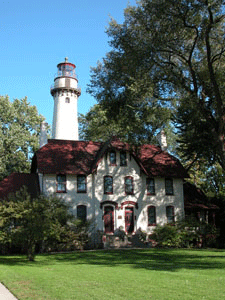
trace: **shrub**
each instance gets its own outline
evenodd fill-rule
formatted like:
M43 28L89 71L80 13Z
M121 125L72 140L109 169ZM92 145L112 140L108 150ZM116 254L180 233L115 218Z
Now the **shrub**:
M157 246L162 247L180 247L182 243L181 240L181 233L178 231L176 226L168 225L170 224L166 224L162 226L159 225L157 226L156 227L151 238L157 242Z
M188 219L181 221L177 222L172 225L168 224L161 226L157 225L152 235L148 238L156 242L156 245L160 247L207 247L216 246L216 240L218 236L218 230L213 225L199 222L194 219Z
M88 237L87 233L88 223L84 223L79 220L75 220L74 216L70 213L68 205L61 199L54 196L48 197L41 195L36 199L32 199L26 189L22 188L21 190L10 196L7 200L0 202L0 245L4 253L10 253L14 252L21 253L26 253L29 260L34 260L35 254L35 249L39 248L41 252L52 251L83 249Z

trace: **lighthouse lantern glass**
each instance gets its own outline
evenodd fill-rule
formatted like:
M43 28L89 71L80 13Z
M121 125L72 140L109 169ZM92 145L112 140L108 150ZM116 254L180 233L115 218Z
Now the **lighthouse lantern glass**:
M72 65L68 64L62 64L64 65L60 65L58 68L58 76L66 76L76 78L75 71L74 67Z

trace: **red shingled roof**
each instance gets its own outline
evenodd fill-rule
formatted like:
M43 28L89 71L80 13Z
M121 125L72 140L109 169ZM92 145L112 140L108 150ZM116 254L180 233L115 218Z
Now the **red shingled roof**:
M12 174L5 178L0 182L0 199L4 199L9 195L7 194L13 193L19 190L24 186L26 186L28 190L32 197L36 197L38 196L40 192L39 187L38 175L36 174L16 173L12 173Z
M56 140L53 139L48 141L48 143L37 151L35 155L33 161L33 165L36 161L38 172L46 174L55 174L59 173L72 174L87 174L91 173L91 169L101 145L101 143L93 142L78 141Z
M140 158L139 158L145 169L149 175L149 176L158 177L165 177L184 178L188 177L188 175L186 171L177 158L176 158L165 151L162 151L161 148L153 145L142 145L140 151Z
M184 208L186 209L197 210L202 209L209 210L219 209L219 207L218 206L214 204L209 202L209 200L202 190L194 185L188 182L185 182L183 186L184 190Z
M38 150L33 158L32 169L33 173L37 169L39 173L50 174L64 173L67 174L89 174L95 171L99 162L105 153L110 149L130 151L131 147L126 143L124 143L114 137L113 139L105 143L80 141L54 140L49 140L47 144ZM166 152L162 151L161 148L151 145L144 145L140 147L139 155L132 154L135 159L144 173L149 176L169 177L184 178L188 176L185 170L181 164L177 159Z

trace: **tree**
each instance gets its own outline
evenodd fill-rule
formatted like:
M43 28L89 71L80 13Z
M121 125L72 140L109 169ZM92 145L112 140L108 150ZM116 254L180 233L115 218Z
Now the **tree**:
M222 0L211 1L195 0L142 0L134 7L129 6L125 11L125 20L123 24L118 24L115 20L111 21L107 32L109 36L112 49L101 62L92 70L91 81L88 90L106 110L110 117L116 119L119 115L123 120L124 126L130 125L130 131L135 127L136 120L133 116L138 116L143 122L147 119L142 114L145 110L159 113L160 119L157 125L163 125L171 120L177 128L175 132L178 136L178 141L180 145L180 151L185 159L196 161L201 158L206 159L212 165L217 161L225 170L225 96L224 73L225 59L224 52L225 48L224 29L224 4ZM162 109L167 113L161 117L160 113ZM146 131L150 129L145 126Z
M124 133L120 131L120 128L119 123L116 123L115 120L111 120L107 117L107 113L100 104L96 104L95 106L91 108L89 112L85 115L81 114L79 116L79 135L80 139L85 140L101 141L105 141L109 139L112 135L120 136Z
M79 136L81 140L104 141L102 142L109 140L112 136L116 136L125 142L131 143L133 145L137 145L147 143L159 144L157 137L157 133L159 133L159 129L162 124L160 110L156 113L157 112L152 112L145 110L145 114L148 118L150 120L148 126L143 115L142 118L136 118L136 120L128 124L124 124L124 115L119 116L115 119L108 116L108 112L102 104L97 104L91 108L89 112L85 115L80 114L79 119ZM169 145L168 150L175 153L175 144L176 146L175 137L171 124L168 122L164 131L166 132L167 140Z
M157 133L158 128L163 124L159 117L160 115L160 111L153 113L150 108L146 110L143 105L143 110L138 112L135 116L134 112L135 112L132 108L123 113L122 109L115 119L108 116L108 110L103 106L105 105L97 104L85 115L80 115L79 121L80 127L80 137L85 140L104 141L108 140L111 136L115 136L120 137L123 141L135 143L135 141L138 143L143 143L153 141L157 143L156 137L153 136ZM161 115L168 112L161 110ZM168 123L167 128L168 133L170 128ZM128 119L126 123L124 123L124 119Z
M35 106L31 106L27 101L27 97L21 100L15 99L12 103L6 95L6 97L0 96L0 180L7 176L13 172L29 172L30 168L30 160L31 156L38 148L38 136L40 129L40 123L44 120L43 116L39 115Z
M63 200L56 197L48 197L41 195L36 199L32 199L26 188L23 188L14 194L9 195L7 199L0 202L0 244L9 248L16 247L25 251L29 260L33 262L35 255L35 248L37 244L44 245L45 244L50 247L58 242L62 242L62 241L68 233L68 228L67 223L75 219L69 211L69 207ZM68 238L66 240L68 243Z

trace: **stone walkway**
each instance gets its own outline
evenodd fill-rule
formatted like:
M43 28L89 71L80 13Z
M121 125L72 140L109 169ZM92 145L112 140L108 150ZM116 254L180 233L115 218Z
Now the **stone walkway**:
M5 286L1 283L0 284L0 300L16 300L18 299L14 297L16 296L13 296Z

